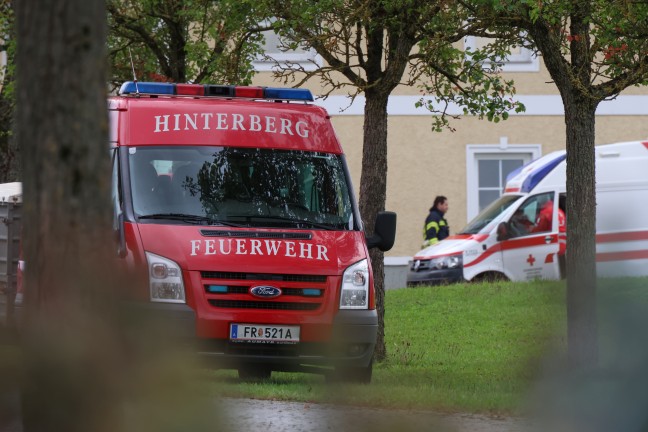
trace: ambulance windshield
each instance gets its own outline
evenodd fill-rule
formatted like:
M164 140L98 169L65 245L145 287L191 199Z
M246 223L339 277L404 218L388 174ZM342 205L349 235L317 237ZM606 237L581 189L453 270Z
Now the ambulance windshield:
M501 197L487 207L466 226L459 234L477 234L483 231L486 232L491 230L497 224L498 224L504 211L508 208L515 202L521 198L521 196L510 195L506 195Z
M354 229L351 200L341 157L337 155L304 151L245 148L194 146L143 146L128 148L129 168L134 213L141 221L201 224L254 227L281 227L319 229Z

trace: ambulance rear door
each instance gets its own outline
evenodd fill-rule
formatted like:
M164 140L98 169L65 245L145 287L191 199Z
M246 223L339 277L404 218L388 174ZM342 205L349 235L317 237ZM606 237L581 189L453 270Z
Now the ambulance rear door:
M514 213L508 223L508 239L502 241L501 245L503 264L508 275L514 280L558 279L560 275L558 256L559 247L558 236L558 224L556 214L556 206L552 206L550 213L550 222L547 226L541 223L543 209L548 210L548 204L558 203L556 191L552 191L531 195L527 198Z

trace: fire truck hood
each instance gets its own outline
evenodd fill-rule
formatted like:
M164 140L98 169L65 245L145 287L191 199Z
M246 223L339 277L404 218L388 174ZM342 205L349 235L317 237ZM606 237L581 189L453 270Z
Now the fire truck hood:
M140 224L139 228L144 250L175 261L184 269L191 271L221 271L244 272L254 268L255 272L275 273L280 272L335 275L340 274L350 265L366 257L364 233L356 231L323 231L268 229L240 229L216 226L187 226L152 224Z
M483 241L489 236L486 235L479 234L475 235L459 235L451 236L416 253L413 259L425 259L456 254L475 247L479 243Z

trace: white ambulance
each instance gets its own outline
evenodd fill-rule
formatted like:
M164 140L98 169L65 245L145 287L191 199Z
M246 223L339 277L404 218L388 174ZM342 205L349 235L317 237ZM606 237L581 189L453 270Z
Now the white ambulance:
M566 247L565 216L566 180L566 151L558 151L546 155L529 163L509 175L504 194L485 209L460 232L418 252L409 263L407 286L434 285L465 281L494 280L498 279L520 281L539 279L557 279L565 276L564 254ZM604 145L595 147L596 167L596 249L597 271L599 276L640 276L648 274L648 140Z

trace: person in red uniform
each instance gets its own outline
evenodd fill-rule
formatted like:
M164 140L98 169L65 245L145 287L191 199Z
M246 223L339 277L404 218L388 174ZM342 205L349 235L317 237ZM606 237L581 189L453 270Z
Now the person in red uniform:
M564 277L566 273L566 234L566 220L564 211L559 206L557 214L558 214L558 232L559 230L558 243L559 248L557 255L561 277ZM541 232L547 232L551 231L552 226L553 204L553 200L548 200L541 209L535 225L530 232L536 233Z
M532 233L551 231L552 226L553 206L553 200L548 200L541 209L538 215L535 226L531 230ZM565 215L562 209L558 208L558 214L559 232L566 232L566 222Z

